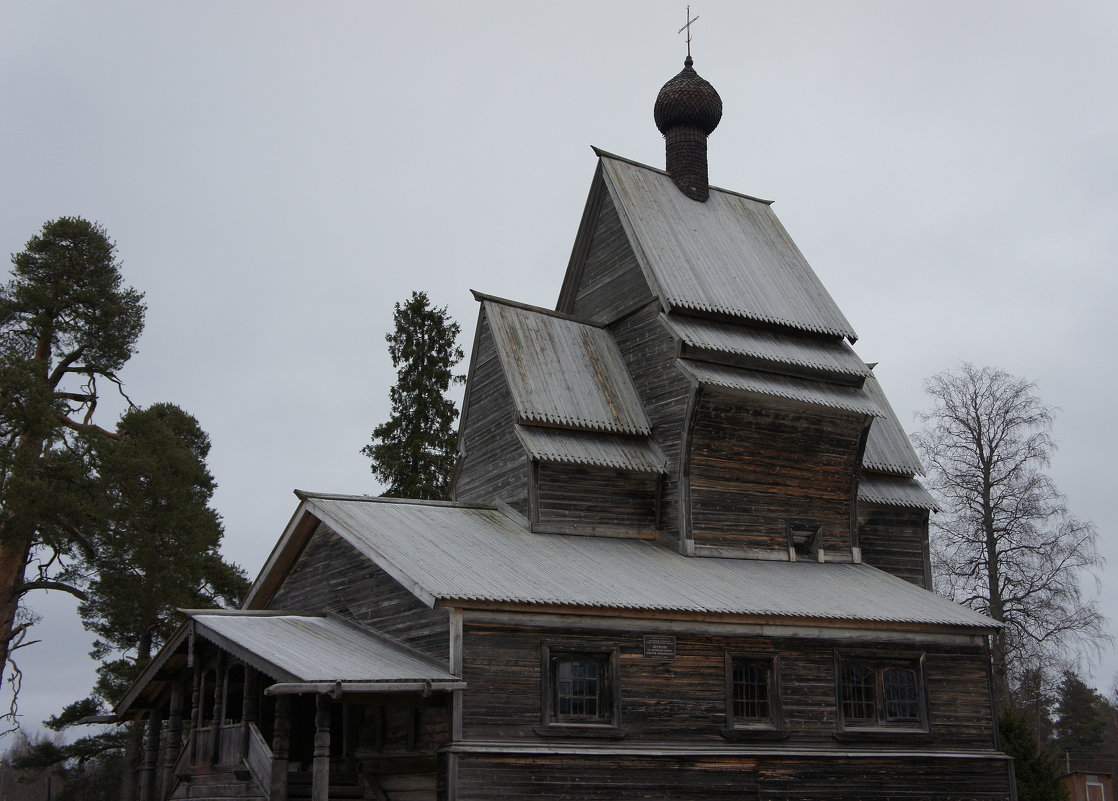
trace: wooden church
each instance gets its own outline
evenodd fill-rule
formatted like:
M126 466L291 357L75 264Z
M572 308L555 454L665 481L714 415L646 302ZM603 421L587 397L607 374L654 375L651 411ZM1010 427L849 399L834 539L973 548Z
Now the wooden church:
M688 60L656 98L655 120L666 140L666 171L601 152L555 311L482 294L460 429L460 456L449 502L435 502L299 493L300 503L240 611L186 611L187 620L117 709L126 718L147 721L140 801L171 798L353 798L402 801L713 799L1012 799L1012 761L998 750L987 643L996 623L930 592L927 522L934 503L918 482L919 462L872 373L851 348L857 335L765 201L708 185L706 139L721 118L721 99Z

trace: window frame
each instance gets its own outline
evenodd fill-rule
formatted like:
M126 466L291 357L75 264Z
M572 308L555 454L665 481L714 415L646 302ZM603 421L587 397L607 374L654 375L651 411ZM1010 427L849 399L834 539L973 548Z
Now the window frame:
M836 719L839 732L876 732L925 734L931 731L924 653L903 653L885 654L878 652L835 650L835 679ZM872 673L874 693L873 703L875 713L873 719L863 718L848 719L846 713L846 697L845 668L852 665L862 666ZM891 668L911 671L915 677L915 699L917 714L915 718L890 718L888 712L888 701L885 690L885 675Z
M782 706L781 681L781 659L779 654L774 652L740 651L727 650L725 654L725 692L726 724L722 735L728 739L781 738L785 736ZM767 670L767 696L769 711L767 719L743 719L736 716L734 710L734 671L737 666L748 664L764 665Z
M622 737L626 733L621 728L620 677L619 647L575 642L543 642L541 646L541 724L535 731L542 735ZM599 679L598 704L606 708L593 718L579 716L565 717L557 711L559 682L558 667L561 662L587 658L598 663L603 669Z

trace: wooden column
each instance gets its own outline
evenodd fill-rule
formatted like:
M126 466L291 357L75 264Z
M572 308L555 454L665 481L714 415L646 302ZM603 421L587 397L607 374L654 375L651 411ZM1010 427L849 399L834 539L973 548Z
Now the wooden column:
M174 771L182 746L184 689L182 678L173 683L170 698L168 728L163 750L163 756L158 785L158 796L161 800L166 797L170 790Z
M330 777L330 697L319 693L316 697L315 729L313 745L312 792L312 801L328 801Z
M214 696L211 725L210 745L208 761L211 766L218 762L220 753L221 725L223 721L224 707L224 681L225 661L223 652L219 651L214 680Z
M257 722L259 718L259 701L257 689L257 671L245 663L242 699L242 716L240 758L243 763L247 759L249 748L250 728L252 724Z
M140 801L154 801L154 794L161 728L161 709L152 709L147 722L142 763L140 773L139 796Z
M282 695L275 699L275 714L273 728L272 749L273 755L271 784L269 798L273 801L287 801L288 777L288 762L290 747L290 709L291 703L290 696Z
M194 667L191 700L191 724L189 736L189 765L192 767L198 763L198 732L201 726L202 719L201 698L202 668L199 660L195 660Z

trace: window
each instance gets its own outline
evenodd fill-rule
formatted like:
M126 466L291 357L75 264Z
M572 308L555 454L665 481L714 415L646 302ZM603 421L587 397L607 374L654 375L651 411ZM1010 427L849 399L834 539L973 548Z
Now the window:
M722 734L729 739L752 739L782 732L782 724L780 698L779 657L772 655L749 654L739 655L726 653L726 698L727 726Z
M617 729L620 720L619 678L618 648L573 648L563 643L545 643L542 647L542 727L536 731L545 734L579 734L585 732L602 736L620 736L625 733Z
M813 557L817 558L821 545L820 527L817 523L806 521L789 521L788 526L788 546L797 558Z
M904 658L883 658L877 655L847 654L836 654L837 691L840 727L845 729L899 728L926 731L927 726L922 657Z

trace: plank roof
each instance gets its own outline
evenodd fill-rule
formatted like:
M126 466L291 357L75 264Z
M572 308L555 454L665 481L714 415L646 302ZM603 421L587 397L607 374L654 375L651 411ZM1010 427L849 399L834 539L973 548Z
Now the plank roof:
M616 344L606 329L552 312L481 295L485 316L492 332L501 366L509 386L520 421L626 434L650 435L651 426Z
M564 429L517 425L516 433L528 454L533 458L541 461L605 467L640 473L662 474L667 472L667 459L648 437L630 437L594 432L571 431Z
M457 677L407 651L403 647L367 630L331 617L297 614L263 615L247 613L211 613L191 609L187 614L192 618L199 634L241 657L277 680L292 682L459 682Z
M322 521L429 605L443 602L479 601L621 610L631 609L821 620L929 624L988 630L996 625L988 618L865 564L769 561L686 557L662 545L649 541L539 534L527 531L495 509L447 503L414 502L301 493L305 511Z
M770 329L759 329L736 324L676 314L663 314L661 320L670 333L685 345L693 348L738 356L749 357L782 365L792 365L863 378L870 370L847 342L841 339L796 336Z
M883 505L920 509L938 510L938 506L933 497L915 478L863 472L860 477L858 487L858 500Z
M887 399L877 379L870 372L864 383L864 390L885 414L872 422L863 459L863 467L868 469L907 476L924 475L924 469L909 438Z
M696 203L678 190L666 172L600 152L603 178L617 207L635 254L654 290L666 307L716 313L856 340L857 335L772 210L768 202L713 187L707 202Z
M822 407L837 409L879 417L884 414L872 398L861 388L830 384L819 381L777 375L740 368L716 365L679 358L677 363L686 376L698 384L753 394L766 395Z

